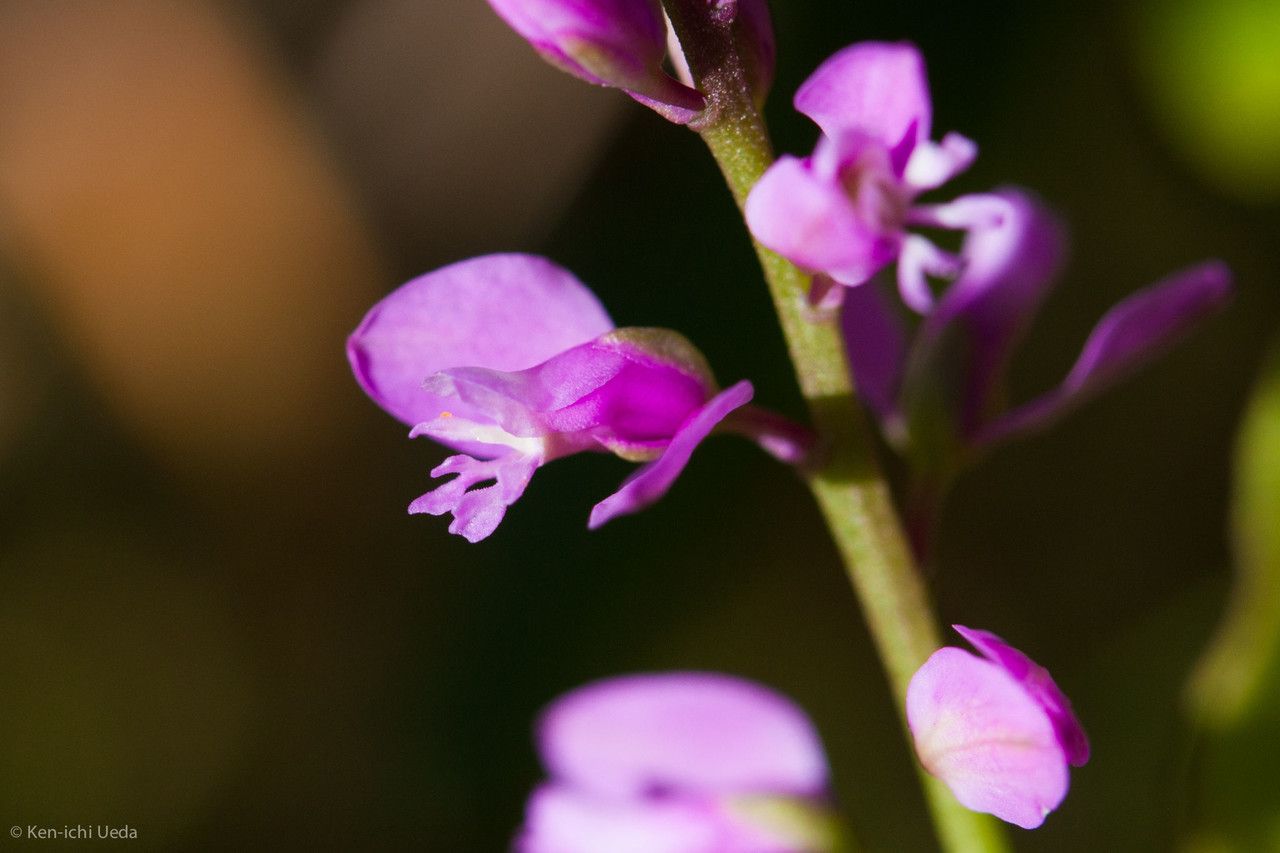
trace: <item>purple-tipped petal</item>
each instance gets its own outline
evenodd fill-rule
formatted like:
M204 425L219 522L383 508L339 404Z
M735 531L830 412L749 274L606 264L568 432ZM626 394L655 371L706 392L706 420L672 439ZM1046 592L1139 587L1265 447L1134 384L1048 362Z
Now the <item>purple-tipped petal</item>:
M898 395L903 375L907 351L906 329L894 305L875 281L864 286L848 289L841 313L841 321L847 354L854 377L857 394L884 425L899 419Z
M667 76L660 68L666 52L666 30L660 0L489 0L491 7L549 63L590 83L618 88L677 123L686 123L706 106L702 95Z
M1088 762L1090 751L1087 736L1075 715L1069 700L1056 684L1046 669L1038 665L1023 653L992 633L959 625L952 625L954 629L959 633L986 658L1006 670L1046 712L1050 719L1067 760L1073 766L1081 766Z
M751 682L714 673L662 673L616 678L583 687L559 699L545 714L538 728L540 751L555 780L601 796L625 797L688 794L766 793L814 797L825 791L828 775L821 744L806 715L788 699Z
M1182 271L1124 300L1107 313L1090 336L1079 359L1067 378L1066 384L1075 389L1122 374L1151 355L1162 346L1174 340L1209 312L1221 306L1231 294L1231 273L1224 263L1215 261Z
M721 392L710 400L679 429L658 458L633 472L616 492L593 507L587 527L594 529L621 515L630 514L646 507L658 500L667 492L687 464L694 450L729 413L750 401L753 395L753 388L750 382L744 380Z
M722 819L712 807L699 801L680 798L616 799L596 796L556 784L546 784L535 791L527 804L525 824L515 846L517 853L681 853L739 850L721 846Z
M1212 261L1180 272L1123 300L1110 310L1093 329L1077 361L1062 384L1057 389L1003 416L979 436L981 443L992 443L1014 434L1041 427L1129 374L1168 348L1228 301L1232 292L1232 275L1224 263Z
M891 260L898 249L898 230L881 222L878 210L863 210L862 199L853 199L837 173L840 166L827 167L821 160L838 156L823 150L839 144L824 140L812 159L803 161L789 156L780 157L762 177L749 194L745 207L745 217L752 234L764 245L806 269L823 272L843 284L854 285L862 283Z
M572 274L542 257L501 253L462 261L419 277L398 288L374 306L348 340L347 353L356 379L369 396L391 415L409 425L436 418L443 409L475 420L484 415L422 389L424 379L440 371L468 365L511 372L531 367L560 352L593 339L613 328L613 323L594 295Z
M853 129L879 140L887 150L909 152L917 143L929 137L931 126L931 105L923 58L912 44L867 42L851 45L828 58L798 89L794 99L795 108L816 122L827 136L834 137Z
M1050 720L1042 708L1004 668L954 647L945 647L934 653L909 681L906 709L918 756L926 770L943 781L962 804L975 811L987 812L1029 830L1040 825L1047 814L1061 804L1069 784L1067 764Z

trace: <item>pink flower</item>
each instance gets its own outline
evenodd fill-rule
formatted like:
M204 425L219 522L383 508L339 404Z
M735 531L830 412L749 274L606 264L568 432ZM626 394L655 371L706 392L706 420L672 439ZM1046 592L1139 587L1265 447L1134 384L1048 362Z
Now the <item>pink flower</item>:
M918 755L927 772L941 779L963 805L975 811L986 812L1027 829L1036 828L1064 799L1069 785L1068 765L1081 766L1089 760L1089 742L1068 701L1046 670L993 634L956 625L955 629L983 655L982 659L954 646L937 650L914 675L907 690L906 712Z
M594 683L559 698L544 714L537 728L540 752L551 777L532 794L516 849L522 853L817 853L833 848L837 834L825 802L829 774L819 739L805 714L789 700L757 684L714 673L666 673L627 676Z
M348 357L358 383L380 407L412 428L410 437L427 436L459 452L431 471L432 477L455 477L410 504L409 513L453 514L450 531L475 542L490 535L541 465L581 451L607 451L643 464L615 493L596 505L589 521L592 528L658 501L681 473L696 446L753 397L752 385L744 380L721 392L701 354L684 337L665 329L617 328L592 293L567 271L542 257L507 253L474 258L428 273L403 285L372 308L347 342ZM721 427L750 435L777 457L794 462L804 455L802 433L749 408Z
M915 209L915 197L923 192L941 185L970 165L978 153L975 143L953 132L937 143L930 141L932 111L922 57L913 45L866 42L847 47L824 62L796 92L795 108L814 120L824 132L810 158L781 157L758 182L746 202L746 221L758 241L799 265L848 286L859 285L897 258L903 298L917 310L924 311L932 304L924 275L950 276L958 269L958 261L921 236L906 233L908 224L935 225Z

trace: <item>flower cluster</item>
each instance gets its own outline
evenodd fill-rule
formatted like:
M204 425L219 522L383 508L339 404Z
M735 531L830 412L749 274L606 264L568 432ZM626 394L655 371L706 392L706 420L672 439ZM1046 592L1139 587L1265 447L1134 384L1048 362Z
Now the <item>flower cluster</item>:
M943 479L982 449L1048 422L1126 374L1181 336L1230 296L1230 273L1217 261L1194 266L1124 300L1102 318L1061 385L1036 399L1010 408L1004 394L1009 363L1064 261L1063 229L1046 206L1026 190L1004 188L933 204L920 200L974 163L978 146L957 132L933 139L932 108L922 56L913 45L867 42L844 48L821 65L799 89L793 102L822 132L810 157L780 157L752 188L742 211L755 240L814 275L807 308L815 322L833 322L836 310L859 395L915 475ZM805 429L750 405L754 388L745 380L721 390L701 353L676 331L617 327L592 293L570 273L542 257L501 253L463 261L411 280L373 307L347 342L355 379L376 403L412 430L456 451L430 473L447 480L409 504L409 513L452 514L449 530L475 543L491 534L542 464L580 452L608 452L642 465L590 513L590 528L654 503L673 485L699 443L714 432L737 432L786 463L808 463L813 439ZM524 853L832 853L845 844L830 806L827 765L814 727L794 703L762 687L721 674L677 673L633 676L595 683L559 699L541 718L537 741L550 777L531 796L516 848ZM909 682L905 711L920 762L967 807L1029 829L1038 826L1066 797L1070 767L1088 761L1089 743L1066 698L1045 670L992 633L954 626L982 657L951 646L934 652ZM717 119L707 104L724 91L698 91L660 0L489 0L491 6L550 63L590 83L615 87L675 122L697 128ZM675 20L697 8L732 59L742 113L762 103L774 76L774 39L765 0L667 3ZM895 286L874 280L892 267Z

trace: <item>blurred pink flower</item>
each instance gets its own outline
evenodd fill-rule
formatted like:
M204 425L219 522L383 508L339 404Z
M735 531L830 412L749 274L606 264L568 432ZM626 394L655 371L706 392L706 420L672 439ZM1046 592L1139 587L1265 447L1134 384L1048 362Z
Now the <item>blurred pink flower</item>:
M625 676L591 684L561 697L544 713L537 730L540 752L551 777L532 794L516 849L522 853L813 853L834 849L836 834L825 800L829 774L818 736L804 713L789 700L755 683L715 673L667 673ZM788 821L770 821L770 804L789 806Z

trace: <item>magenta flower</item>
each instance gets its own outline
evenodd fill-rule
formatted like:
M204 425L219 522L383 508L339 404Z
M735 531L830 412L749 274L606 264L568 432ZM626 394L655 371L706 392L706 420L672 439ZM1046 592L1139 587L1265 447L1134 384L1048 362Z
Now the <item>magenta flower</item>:
M679 334L662 329L616 328L593 294L570 273L541 257L506 253L459 262L408 282L373 307L347 342L348 357L358 383L379 406L412 428L410 437L426 435L457 452L431 471L432 477L456 476L410 504L409 513L453 514L449 530L474 542L491 535L510 505L520 497L539 465L582 451L609 451L631 461L645 462L618 491L595 506L588 525L593 528L659 500L682 471L698 443L718 427L750 435L775 456L791 462L802 458L805 436L776 417L748 408L721 426L721 422L752 398L752 385L744 380L721 392L701 354Z
M1041 397L1008 411L1005 406L1005 379L1016 348L1042 300L1052 286L1065 250L1061 227L1044 205L1023 190L1003 189L991 194L962 197L948 204L920 209L919 215L945 225L963 222L968 227L958 274L912 335L892 300L872 286L850 290L842 311L846 343L859 394L880 420L887 436L901 449L934 462L983 447L1047 423L1122 378L1181 337L1230 298L1230 272L1221 262L1209 262L1182 271L1120 302L1102 318L1087 340L1081 355L1061 385Z
M660 67L667 52L666 26L660 0L488 0L493 9L549 63L590 83L622 89L630 96L677 123L687 123L706 106L700 93L668 76Z
M987 813L1027 829L1037 828L1065 797L1069 783L1068 766L1081 766L1089 760L1089 742L1067 699L1046 670L990 632L952 626L982 654L982 659L956 647L944 647L933 654L910 680L906 701L907 718L920 761L929 773L943 780L965 808Z
M954 274L958 261L921 235L907 234L907 225L938 225L914 206L918 194L939 186L969 166L977 155L976 144L959 134L949 133L938 143L930 141L932 113L923 59L913 45L868 42L849 46L826 60L795 93L795 108L815 121L823 133L813 154L804 160L784 155L761 178L748 197L745 213L749 228L760 242L800 266L848 286L860 285L896 258L903 299L919 311L927 310L932 301L924 276Z
M787 699L759 685L725 675L706 673L668 673L626 676L590 684L558 699L544 714L537 729L540 752L551 778L532 794L516 849L523 853L819 853L835 849L839 836L825 800L829 775L820 742L806 715Z

